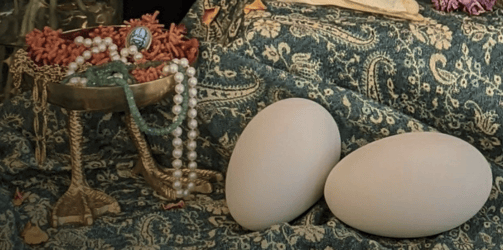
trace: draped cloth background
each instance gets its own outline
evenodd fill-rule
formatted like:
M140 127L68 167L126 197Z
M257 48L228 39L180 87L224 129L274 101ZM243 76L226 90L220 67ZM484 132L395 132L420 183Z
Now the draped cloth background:
M67 112L51 105L48 112L48 160L43 166L37 166L34 155L32 100L29 93L15 97L0 108L0 249L205 249L431 249L440 250L503 249L503 209L502 94L503 10L497 10L475 18L462 13L445 13L434 10L428 1L420 2L422 15L428 20L424 23L414 23L332 7L328 8L263 0L267 10L245 13L245 6L253 1L221 0L198 0L184 19L191 36L199 38L201 42L200 58L197 63L200 92L199 118L201 135L198 139L200 168L216 170L225 174L230 155L240 133L257 112L276 101L291 97L309 98L324 106L334 117L341 132L343 157L370 142L399 133L422 131L436 131L453 135L469 142L483 153L491 164L494 184L490 197L480 212L463 225L438 235L415 239L392 239L370 235L353 229L335 218L322 199L293 222L280 224L259 232L244 231L232 218L226 206L223 182L214 183L215 192L209 195L199 195L183 209L164 211L159 206L167 203L154 193L141 177L132 178L129 171L137 160L137 153L127 134L122 113L88 113L83 116L85 141L84 156L85 173L90 186L113 196L118 200L122 210L120 214L100 217L91 227L66 226L55 229L48 225L51 207L66 190L70 182L68 140L66 125ZM37 246L26 246L19 234L28 220L49 234L49 241ZM146 136L157 161L165 166L170 163L171 139L167 137ZM170 113L170 100L140 110L151 126L168 125L165 115ZM20 207L13 206L12 199L17 187L28 197ZM204 13L218 7L219 11L215 18L203 19Z

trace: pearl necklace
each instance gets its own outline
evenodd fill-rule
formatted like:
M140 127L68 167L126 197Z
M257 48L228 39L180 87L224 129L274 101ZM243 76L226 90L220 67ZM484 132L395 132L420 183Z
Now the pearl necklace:
M122 48L119 54L117 45L113 43L112 37L107 37L103 39L100 37L96 37L93 39L87 38L85 39L81 36L79 36L74 39L74 43L79 46L83 45L88 48L92 47L91 49L83 52L82 55L77 57L75 61L70 63L68 66L69 69L67 73L67 76L73 75L80 65L84 64L86 60L89 60L92 56L92 54L97 54L105 51L108 49L110 58L114 61L120 60L126 64L129 64L127 57L132 56L135 61L139 61L143 58L143 54L140 53L135 45L132 45L128 48ZM69 84L83 87L87 85L97 84L93 83L88 84L86 78L73 77L70 80ZM122 74L119 73L113 76L121 78Z
M123 86L132 115L140 130L148 134L159 135L171 133L174 137L172 144L174 148L172 152L173 159L172 166L175 170L172 175L175 180L172 185L176 193L177 198L187 197L195 187L194 181L198 178L196 171L197 167L196 141L198 134L197 130L198 124L196 119L197 115L197 111L195 108L197 104L197 78L195 78L196 70L192 67L190 67L189 62L185 57L181 59L173 59L169 66L164 66L162 70L163 75L174 74L174 79L176 83L175 88L176 95L172 98L175 104L172 109L174 116L174 122L167 128L158 129L148 127L145 121L141 116L134 100L132 90L126 85ZM83 45L89 48L94 45L91 49L83 52L82 56L78 56L75 61L69 64L67 75L69 84L83 87L86 86L100 86L100 83L91 83L84 77L75 77L76 71L80 65L92 57L91 53L96 54L106 51L108 46L110 58L114 61L121 61L125 64L129 64L126 58L131 55L136 62L140 60L144 57L138 50L136 46L132 45L128 48L124 48L118 53L118 46L114 44L112 38L108 37L104 38L96 37L92 39L79 36L73 41L78 45ZM189 161L187 166L190 171L188 175L189 181L184 190L181 181L183 173L181 169L184 165L181 159L183 155L183 142L181 138L183 131L179 126L188 115L187 124L189 131L187 135L188 139L186 146L188 150L187 157ZM112 78L121 78L125 77L120 73L114 73ZM188 76L188 80L179 69L181 69Z

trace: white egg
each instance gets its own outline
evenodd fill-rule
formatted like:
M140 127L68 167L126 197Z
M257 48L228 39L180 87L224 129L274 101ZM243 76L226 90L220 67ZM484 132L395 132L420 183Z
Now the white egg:
M267 107L256 115L245 128L237 142L230 160L226 177L226 185L225 189L227 202L232 217L244 228L252 230L261 230L276 224L293 220L304 212L321 198L325 182L328 175L340 158L340 147L341 143L338 127L330 113L320 105L312 101L298 98L292 98L277 102Z
M402 238L430 236L455 228L470 219L482 208L489 196L492 186L492 175L489 163L477 149L461 139L441 133L426 132L402 134L385 138L369 144L353 152L339 162L331 172L326 182L325 191L325 199L330 209L337 218L349 225L364 232L382 236Z

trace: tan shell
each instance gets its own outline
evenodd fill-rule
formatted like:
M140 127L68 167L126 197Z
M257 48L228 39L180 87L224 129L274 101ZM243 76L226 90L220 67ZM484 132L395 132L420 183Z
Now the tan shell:
M21 235L26 243L32 245L40 244L48 241L49 238L47 233L46 233L39 228L38 225L32 225L29 221L25 226L25 227Z
M380 14L401 18L410 20L415 21L423 21L424 17L419 14L419 7L418 3L414 0L277 0L282 2L286 2L303 3L313 5L319 5L336 6L361 11Z

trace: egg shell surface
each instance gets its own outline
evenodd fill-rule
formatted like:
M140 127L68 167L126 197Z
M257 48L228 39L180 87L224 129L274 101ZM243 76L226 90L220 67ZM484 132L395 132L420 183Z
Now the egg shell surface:
M249 230L261 230L276 224L291 221L303 213L321 198L327 176L340 158L341 142L338 127L330 113L318 103L306 99L296 98L291 98L276 102L258 113L249 123L240 136L233 151L227 171L225 188L227 204L231 215L240 225Z
M432 132L421 132L396 135L373 142L358 149L341 160L334 168L327 179L325 189L325 199L330 209L337 218L354 228L374 235L401 238L431 236L455 228L470 219L482 208L489 196L492 186L492 174L490 165L482 154L470 144L454 136Z

